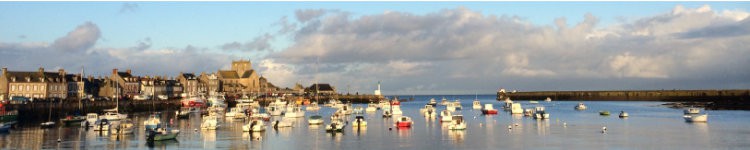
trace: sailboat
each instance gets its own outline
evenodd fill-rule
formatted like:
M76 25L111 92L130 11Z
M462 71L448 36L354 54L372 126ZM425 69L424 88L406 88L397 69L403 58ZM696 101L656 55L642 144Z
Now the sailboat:
M47 106L51 109L49 109L48 122L41 123L41 127L44 128L46 128L51 127L55 125L55 122L51 121L52 107L53 106L49 105Z
M119 93L118 93L116 98L116 107L112 109L108 109L104 110L105 112L105 114L99 117L102 119L106 119L110 121L114 121L123 119L127 118L127 115L125 114L120 114L119 111ZM118 90L116 86L116 91L119 91L119 88Z

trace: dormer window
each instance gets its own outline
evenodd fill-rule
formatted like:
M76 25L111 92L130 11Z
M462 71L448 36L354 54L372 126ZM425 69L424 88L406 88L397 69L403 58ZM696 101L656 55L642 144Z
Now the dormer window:
M31 78L29 77L27 77L25 78L27 82L30 82Z
M11 78L12 82L16 82L16 77L14 76L12 77Z

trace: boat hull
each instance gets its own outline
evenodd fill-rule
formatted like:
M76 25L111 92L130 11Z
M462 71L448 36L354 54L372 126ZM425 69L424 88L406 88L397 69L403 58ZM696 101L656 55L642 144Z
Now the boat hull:
M499 112L496 110L482 110L482 113L485 114L496 114Z

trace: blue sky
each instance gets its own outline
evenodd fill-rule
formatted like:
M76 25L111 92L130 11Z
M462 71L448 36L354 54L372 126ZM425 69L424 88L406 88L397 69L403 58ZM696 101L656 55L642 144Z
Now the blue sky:
M746 43L750 43L750 3L746 2L0 2L0 64L12 70L35 70L40 67L78 71L83 65L89 74L105 76L114 68L133 69L136 75L175 75L180 72L210 73L228 66L233 59L252 59L254 68L276 85L287 88L299 82L306 85L314 81L328 82L338 87L350 87L354 91L371 91L377 81L382 81L385 94L453 94L490 93L499 88L527 90L706 89L750 88L749 49Z

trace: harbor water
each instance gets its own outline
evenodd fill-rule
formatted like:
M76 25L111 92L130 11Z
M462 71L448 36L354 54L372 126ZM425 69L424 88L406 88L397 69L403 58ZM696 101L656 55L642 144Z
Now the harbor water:
M0 133L0 149L750 149L750 127L750 111L733 111L727 110L707 111L709 117L707 123L686 123L683 118L683 110L664 107L662 102L604 101L584 101L589 109L578 111L573 109L580 101L557 101L547 102L538 99L538 104L532 104L527 101L519 101L525 109L543 105L550 114L551 119L539 120L521 115L513 115L501 109L503 102L495 100L496 95L481 95L477 98L484 104L493 104L495 108L501 110L497 115L482 115L480 110L471 108L474 95L464 96L414 96L414 100L400 103L404 115L411 117L414 122L411 128L403 129L395 128L393 118L382 118L382 109L374 113L361 114L367 119L368 127L357 129L348 124L342 133L326 133L324 125L312 126L307 124L307 118L313 115L322 115L326 125L330 122L329 117L336 109L324 107L317 111L306 111L305 117L295 120L294 127L273 129L268 122L266 132L242 132L242 126L247 122L243 120L221 119L220 126L217 130L200 130L201 119L200 114L192 114L189 119L165 119L173 128L181 131L176 140L147 143L143 123L149 113L130 114L137 127L133 135L115 136L77 127L56 127L43 130L37 126L24 126L13 129L8 133ZM453 114L463 114L467 124L467 130L448 130L447 123L441 123L439 118L425 118L419 111L432 97L439 102L442 97L454 101L459 98L463 108ZM630 117L622 119L616 115L621 111L629 112ZM163 112L163 118L174 118L174 112ZM611 116L599 116L601 110L613 112ZM445 110L445 106L438 105L437 111ZM356 113L346 119L352 121ZM272 122L282 117L272 117ZM603 133L601 127L606 127L607 131Z

